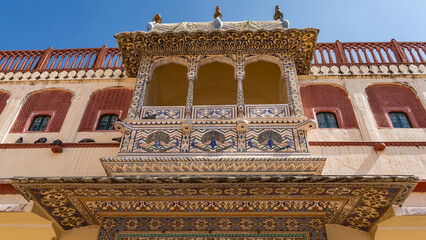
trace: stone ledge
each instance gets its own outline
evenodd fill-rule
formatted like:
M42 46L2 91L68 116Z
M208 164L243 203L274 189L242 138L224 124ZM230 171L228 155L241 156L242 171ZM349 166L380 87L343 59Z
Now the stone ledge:
M426 74L426 67L424 64L416 65L412 64L408 65L400 64L402 65L358 65L346 66L344 65L340 66L336 65L330 66L312 66L310 70L309 75L366 75L389 75L398 74L402 75L407 74L414 74L418 75L422 74Z
M100 69L94 70L90 69L88 70L77 70L66 71L66 70L58 72L59 71L52 71L16 72L10 72L5 73L0 71L0 81L29 81L52 80L63 80L86 79L106 79L127 78L125 71L120 69Z

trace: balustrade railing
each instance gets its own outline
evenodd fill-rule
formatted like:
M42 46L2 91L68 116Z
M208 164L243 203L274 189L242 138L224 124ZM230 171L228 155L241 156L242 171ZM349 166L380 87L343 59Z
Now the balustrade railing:
M403 64L417 64L426 63L426 42L398 42L392 38L392 42L350 42L344 43L337 41L334 43L318 43L316 49L312 63L314 65L320 66L325 65L380 65Z
M105 45L100 48L68 49L55 49L49 48L45 50L2 51L0 51L0 72L37 71L81 70L96 69L113 69L124 68L121 61L121 56L118 48L107 48ZM318 43L316 49L313 59L312 64L317 66L342 65L379 65L402 64L426 64L426 42L398 42L392 38L392 42L352 42Z
M108 48L104 45L103 47L99 48L69 49L53 49L49 47L47 50L9 51L0 51L0 72L36 71L49 71L72 70L106 69L113 69L124 68L121 61L121 54L117 48Z
M192 107L192 119L232 119L237 117L236 113L237 107L236 105L197 105ZM261 105L245 105L245 116L248 118L285 118L290 116L289 106L286 104L265 104ZM183 119L185 106L143 106L141 117L147 119L167 120L168 119Z

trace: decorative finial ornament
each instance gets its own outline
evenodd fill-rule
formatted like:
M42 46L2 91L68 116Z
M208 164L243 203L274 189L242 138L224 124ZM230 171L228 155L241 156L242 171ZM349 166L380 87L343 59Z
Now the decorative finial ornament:
M217 5L215 11L214 15L214 19L218 18L219 16L219 19L222 19L222 15L220 11L220 7L218 6Z
M275 9L275 13L273 17L275 21L279 20L283 20L284 18L283 14L280 9L278 5L276 5Z
M156 14L154 18L153 19L154 22L160 24L162 23L161 15L160 14Z
M289 21L284 19L283 13L281 11L278 5L276 5L275 10L274 16L273 17L275 21L281 21L282 23L282 27L285 29L289 27Z

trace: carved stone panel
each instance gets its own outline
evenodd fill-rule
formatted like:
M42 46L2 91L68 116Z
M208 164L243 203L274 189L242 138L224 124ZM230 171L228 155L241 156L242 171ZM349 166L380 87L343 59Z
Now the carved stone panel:
M296 152L295 141L292 129L267 128L262 128L249 128L246 134L247 152Z
M197 129L193 130L191 134L190 147L190 152L209 152L213 153L224 152L237 152L237 133L236 129L225 129Z
M175 152L180 152L181 138L181 129L160 130L154 129L156 130L143 129L145 130L138 130L136 133L133 149L133 153L153 153L158 152L156 153Z

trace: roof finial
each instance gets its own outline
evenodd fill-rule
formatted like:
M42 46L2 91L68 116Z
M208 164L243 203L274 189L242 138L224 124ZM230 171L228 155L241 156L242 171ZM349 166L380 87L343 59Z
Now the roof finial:
M220 11L220 8L217 4L214 15L214 19L218 18L218 16L221 20L222 19L222 15Z
M162 23L161 15L160 14L156 14L154 18L153 19L154 22L160 24Z
M279 20L283 20L284 18L283 14L280 9L278 5L276 5L275 9L275 13L273 17L275 21Z

